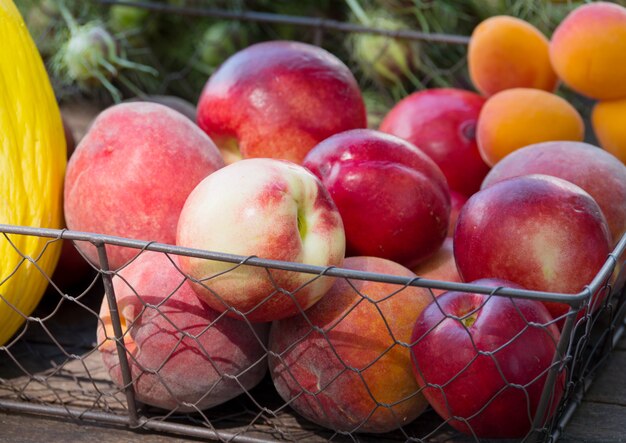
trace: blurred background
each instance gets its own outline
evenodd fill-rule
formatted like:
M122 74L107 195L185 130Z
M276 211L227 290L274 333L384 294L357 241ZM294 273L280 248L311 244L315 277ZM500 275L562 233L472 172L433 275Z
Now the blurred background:
M426 88L450 86L471 89L465 58L467 39L478 22L494 15L512 15L532 23L548 36L565 15L585 1L477 0L230 0L134 0L128 1L16 0L44 59L60 102L83 98L105 106L132 97L152 95L174 95L195 104L208 77L224 60L238 50L256 42L277 39L297 40L319 45L336 55L350 67L360 83L368 110L370 124L373 128L393 104L413 91ZM374 29L393 33L412 32L412 39L396 38L368 32L348 32L349 28L337 26L306 26L296 19L303 18L319 23L356 25L359 30ZM589 108L577 94L566 97L585 115ZM420 33L437 34L438 38L416 35ZM559 94L568 95L567 89L559 88Z

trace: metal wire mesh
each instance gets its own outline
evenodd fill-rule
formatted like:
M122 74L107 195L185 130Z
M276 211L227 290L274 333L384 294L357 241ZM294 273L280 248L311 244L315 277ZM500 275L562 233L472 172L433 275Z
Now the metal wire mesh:
M470 423L470 417L453 417L443 421L431 408L406 424L401 407L421 395L425 388L417 388L391 400L372 380L369 371L416 344L398 334L398 325L386 316L389 303L414 291L425 292L436 301L431 289L438 288L489 294L485 304L495 297L510 300L514 306L527 299L560 300L573 307L560 321L564 321L561 338L553 338L554 356L538 377L548 379L536 415L528 402L527 418L534 426L527 439L542 441L558 434L586 386L624 328L624 277L609 279L626 247L625 236L598 275L580 295L568 295L436 281L336 268L324 268L238 256L94 234L1 225L4 242L16 235L36 235L81 246L88 242L98 248L100 260L83 277L81 283L70 288L57 285L58 279L50 275L50 288L35 314L26 317L22 329L0 349L0 409L16 412L68 416L83 420L227 441L269 441L296 440L369 441L374 437L361 431L383 413L399 426L383 435L391 441L425 441L444 438L466 438L449 425L454 418ZM319 278L335 278L351 289L351 300L330 324L317 323L302 308L296 316L302 331L286 341L283 347L268 344L268 325L250 322L246 317L280 293L295 302L297 292ZM210 287L213 279L226 277L235 269L253 266L264 270L273 289L260 304L246 313L230 306L220 313L206 308L189 322L189 306L181 306L183 287L198 284ZM336 418L324 404L337 394L333 387L348 383L360 387L367 406L362 417L333 432L294 413L304 405L318 409L320 420L344 420L340 413ZM354 357L346 353L341 340L342 325L359 310L369 310L385 334L365 343L359 353L370 356L366 363L354 364ZM486 359L493 361L502 380L501 390L488 397L478 415L507 390L515 390L528 397L530 386L513 383L499 367L499 354L514 346L516 340L532 329L548 333L549 324L537 324L522 317L523 329L513 338L496 349L476 349L471 361ZM232 350L225 356L213 345L229 322L238 324L239 336L247 336L249 348L256 349L237 366ZM228 271L199 281L183 273L177 261L186 255L232 263ZM331 368L313 383L303 377L298 365L306 356L308 344L325 349L316 355L319 370ZM135 257L118 269L109 269L106 244L136 249ZM302 286L286 289L272 282L273 271L305 273L310 276ZM160 256L160 269L150 269L153 281L137 279L130 271L140 261L148 262L151 254ZM373 281L384 283L389 293L375 296L362 285ZM604 290L608 295L597 310L591 309L591 294ZM150 333L160 349L158 356L150 362L148 354ZM187 393L184 379L206 381ZM276 380L289 385L289 394L277 395ZM159 275L180 275L173 283L165 284ZM555 391L564 389L563 401L555 404ZM544 411L557 410L554 416L544 424ZM275 370L273 379L266 373L268 360ZM157 399L161 407L150 406L141 401ZM577 319L579 311L586 308L588 313ZM137 352L142 339L145 353ZM443 319L463 320L446 314ZM467 367L449 381L462 376ZM427 388L444 389L434 383Z
M623 264L626 235L591 283L580 294L559 294L447 282L335 268L327 268L205 251L89 233L0 225L1 241L9 241L14 235L43 236L72 248L88 243L97 249L99 261L90 265L71 285L61 281L62 276L47 276L49 289L35 313L24 316L24 326L0 350L0 409L20 413L67 416L82 420L225 441L382 441L478 440L470 426L470 437L463 436L449 424L455 419L470 424L471 416L442 419L430 408L413 420L405 420L401 407L421 396L426 388L444 391L445 386L433 382L390 400L371 380L368 373L391 357L419 343L398 335L396 325L385 315L386 303L418 290L437 302L433 289L489 294L485 302L504 296L516 307L523 326L515 337L495 349L482 349L475 344L471 362L448 382L461 378L472 362L485 359L492 361L502 388L487 398L475 415L485 411L508 389L526 395L526 417L531 427L526 440L557 439L596 372L623 333L626 295L624 271L616 278L611 277ZM155 13L259 23L284 24L312 30L312 43L320 45L333 33L362 33L447 45L465 45L468 37L420 32L404 29L385 29L328 19L158 3L99 0L102 5L120 4L141 7ZM571 306L568 312L553 322L562 325L560 338L552 337L554 356L535 379L546 382L535 412L530 405L530 386L510 382L499 364L498 355L513 347L518 338L535 329L548 335L551 325L528 321L517 306L519 300L559 301ZM352 302L330 325L317 325L299 304L298 296L318 280L331 278L341 281L351 288ZM361 352L372 356L367 362L356 366L336 343L342 326L358 309L371 311L385 336L376 345L367 342ZM260 304L244 310L229 304L212 284L249 266L261 269L269 290ZM339 417L346 427L332 432L295 412L304 405L316 411L318 421L338 421L324 404L337 394L331 389L344 382L358 385L365 399L365 413L353 422ZM251 322L250 317L279 298L295 305L303 333L279 348L270 347L268 326ZM156 295L146 293L137 280L127 276L126 271L152 253L164 257L154 275L170 271L179 274L178 284L162 286ZM211 345L235 321L253 349L238 366ZM203 305L194 305L196 324L187 324L180 305L183 288L200 284L224 306L222 312L213 312ZM296 371L303 344L311 341L324 348L319 361L336 369L310 383ZM180 68L159 79L152 92L167 92L171 85L180 85L180 92L194 96L198 91L186 84L191 72L197 68L198 54L194 53ZM224 272L198 280L184 273L177 262L183 256L230 263ZM148 362L136 344L141 330L150 330L162 348L158 358ZM134 248L136 256L119 269L109 269L109 247ZM380 415L386 415L398 428L375 438L362 431ZM360 289L363 281L388 284L388 293L377 298ZM296 287L283 287L276 279L280 272L306 275ZM173 368L174 363L188 354L194 368L203 368L195 375L190 368ZM458 73L463 64L438 69L435 75ZM192 391L183 378L195 376L204 382ZM0 305L8 304L1 287L11 276L0 276ZM287 388L279 395L274 381L280 377ZM435 76L425 73L417 82L428 85ZM36 265L37 257L22 256L25 261ZM559 388L564 392L560 403L554 399ZM268 365L281 376L269 377ZM464 320L444 313L443 319ZM544 412L555 410L547 422ZM607 297L591 297L602 292Z

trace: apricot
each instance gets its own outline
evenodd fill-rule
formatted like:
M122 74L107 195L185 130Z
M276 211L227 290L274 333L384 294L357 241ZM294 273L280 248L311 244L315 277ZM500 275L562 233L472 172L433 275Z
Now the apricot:
M499 15L483 20L473 31L469 42L467 60L470 78L476 89L485 96L489 96L506 89L522 87L529 88L536 88L548 91L554 91L558 83L558 78L551 65L549 54L549 41L543 33L531 24L521 19L503 15Z
M506 155L518 149L531 144L547 141L582 141L584 137L584 122L577 110L566 100L552 93L538 89L524 88L513 88L496 94L488 99L480 113L477 125L477 140L479 152L484 160L488 165L493 166Z
M601 147L612 154L626 164L626 99L621 100L601 101L596 103L593 108L591 116L592 129Z
M626 8L616 4L605 2L593 2L578 7L565 17L553 33L549 46L550 59L557 74L564 83L572 89L588 97L601 100L626 98L626 25Z

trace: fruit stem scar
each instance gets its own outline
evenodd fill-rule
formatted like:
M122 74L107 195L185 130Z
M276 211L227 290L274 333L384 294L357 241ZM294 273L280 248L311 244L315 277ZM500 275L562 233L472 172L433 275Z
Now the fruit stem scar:
M308 228L304 214L304 212L299 206L297 213L297 223L299 232L301 239L304 239L306 236Z
M463 325L464 325L469 328L470 327L475 323L477 316L474 314L467 316L459 319Z

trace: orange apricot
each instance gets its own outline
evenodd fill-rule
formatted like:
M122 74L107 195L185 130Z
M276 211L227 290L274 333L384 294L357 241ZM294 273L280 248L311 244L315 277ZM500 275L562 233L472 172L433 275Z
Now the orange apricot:
M478 148L482 158L491 167L508 154L520 148L534 143L563 140L582 141L584 137L584 123L582 118L575 108L566 100L552 93L538 89L528 88L513 88L498 93L490 97L484 105L478 119L476 133Z
M504 15L499 15L483 20L472 32L468 48L467 61L471 81L477 90L484 95L489 96L506 89L521 87L542 89L548 91L554 91L558 83L558 79L551 65L549 55L549 41L545 35L531 24L521 19Z
M600 146L626 164L626 99L621 100L599 101L594 106L591 115L592 128Z
M551 38L549 48L550 57L556 73L565 84L580 94L599 100L606 100L626 98L626 8L613 3L603 2L594 2L580 6L567 15L555 30Z

